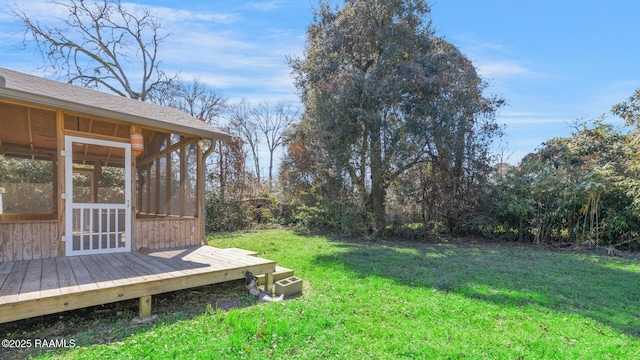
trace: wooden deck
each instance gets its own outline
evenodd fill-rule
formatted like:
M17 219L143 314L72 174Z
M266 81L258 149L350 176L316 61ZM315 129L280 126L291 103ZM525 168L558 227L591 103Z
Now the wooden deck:
M276 262L258 257L253 253L237 249L219 249L208 246L197 246L186 248L150 251L146 253L134 252L64 257L50 259L7 262L0 262L0 323L130 299L140 298L141 310L141 318L143 313L143 302L148 303L145 314L150 315L150 296L156 294L244 278L247 270L257 275L266 274L268 281L267 288L272 286Z

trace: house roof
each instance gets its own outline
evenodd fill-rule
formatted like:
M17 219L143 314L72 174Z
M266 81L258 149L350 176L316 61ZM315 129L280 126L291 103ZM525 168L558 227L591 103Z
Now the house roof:
M179 110L98 91L27 74L0 67L0 97L68 110L89 115L119 120L150 127L167 130L171 132L224 141L229 141L232 137L223 131L207 124Z

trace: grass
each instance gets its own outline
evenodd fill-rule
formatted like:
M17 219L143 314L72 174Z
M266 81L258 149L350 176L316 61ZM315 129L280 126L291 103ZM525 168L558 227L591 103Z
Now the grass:
M263 256L291 269L304 281L304 296L278 303L263 303L222 311L208 305L196 316L180 317L161 313L157 323L105 344L80 346L57 354L61 358L165 359L256 358L350 359L357 358L395 359L401 358L476 359L640 359L640 267L638 258L614 258L587 252L580 253L548 250L509 244L467 242L429 243L346 240L323 236L303 235L289 231L269 230L221 235L210 238L210 244L220 247L237 247L260 252Z

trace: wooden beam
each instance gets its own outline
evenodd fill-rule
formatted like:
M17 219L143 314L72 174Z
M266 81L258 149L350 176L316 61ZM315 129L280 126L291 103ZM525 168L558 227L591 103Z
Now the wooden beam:
M87 164L85 163L89 162L93 163L102 162L105 158L98 155L92 156L83 156L76 154L74 156L74 161L79 162L77 161L82 161L83 164ZM120 158L116 160L115 158L109 162L109 166L112 167L116 167L120 168L124 167L124 158Z
M161 151L149 157L147 157L139 161L139 165L145 165L155 160L164 156L168 153L170 153L181 147L188 145L197 141L197 138L186 138L177 143L172 145Z
M2 148L2 154L9 154L21 156L27 156L31 158L45 157L50 158L55 158L56 149L52 148L36 147L34 146L32 151L28 146L24 146L19 145L9 144L5 142Z
M129 138L123 138L110 136L106 135L94 134L87 133L73 130L66 130L64 131L65 135L69 135L79 137L93 139L103 140L124 143L129 143Z

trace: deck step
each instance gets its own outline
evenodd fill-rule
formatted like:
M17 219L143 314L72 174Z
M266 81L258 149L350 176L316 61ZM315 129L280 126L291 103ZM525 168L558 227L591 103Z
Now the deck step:
M274 283L277 281L290 277L294 275L294 271L290 269L289 269L279 266L276 265L276 269L273 275L274 280L273 278ZM258 275L256 277L258 281L258 285L264 285L265 277L265 275Z

